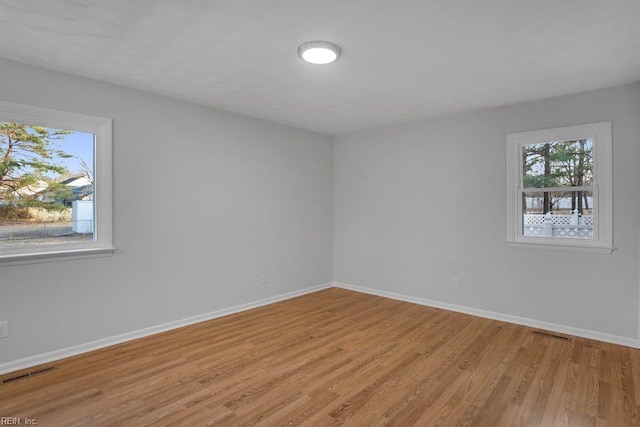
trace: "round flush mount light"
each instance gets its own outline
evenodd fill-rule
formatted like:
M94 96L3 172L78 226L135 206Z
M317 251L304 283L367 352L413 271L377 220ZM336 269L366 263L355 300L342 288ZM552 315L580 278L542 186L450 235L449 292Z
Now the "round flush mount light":
M310 41L300 45L298 48L298 56L304 61L312 64L323 65L332 63L338 60L341 55L341 49L337 44L326 41Z

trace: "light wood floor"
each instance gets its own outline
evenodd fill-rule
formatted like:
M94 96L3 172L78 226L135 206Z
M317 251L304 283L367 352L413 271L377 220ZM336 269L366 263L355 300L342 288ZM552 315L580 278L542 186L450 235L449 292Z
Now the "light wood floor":
M568 341L532 333L529 328L338 289L331 289L112 347L54 363L55 370L0 386L0 417L35 417L39 426L60 425L114 426L167 425L321 425L474 426L622 426L639 424L640 386L640 361L639 350L573 337Z

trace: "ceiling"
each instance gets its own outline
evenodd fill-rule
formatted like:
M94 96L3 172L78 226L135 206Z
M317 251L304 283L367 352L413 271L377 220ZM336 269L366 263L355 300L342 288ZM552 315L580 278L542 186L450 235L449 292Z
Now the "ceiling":
M640 0L168 0L0 0L0 57L130 87L332 135L384 125L584 91L640 81ZM344 49L342 59L333 65L316 66L303 63L295 52L300 43L318 39L336 42Z

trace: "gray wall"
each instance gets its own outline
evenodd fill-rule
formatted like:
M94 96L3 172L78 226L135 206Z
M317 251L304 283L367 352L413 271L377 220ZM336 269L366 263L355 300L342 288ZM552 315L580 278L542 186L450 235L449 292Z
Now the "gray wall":
M334 280L375 289L632 338L637 337L638 319L639 202L638 181L638 120L640 116L640 84L493 109L398 126L393 126L336 137L334 143ZM604 255L510 248L505 247L505 134L510 133L609 120L613 121L614 183L614 254ZM450 289L451 279L460 277L460 289Z
M0 96L2 100L114 118L114 212L116 253L113 257L0 267L0 320L10 320L11 338L0 340L0 363L48 352L329 282L332 278L332 137L198 106L158 96L0 60ZM268 272L269 285L260 285L260 273Z

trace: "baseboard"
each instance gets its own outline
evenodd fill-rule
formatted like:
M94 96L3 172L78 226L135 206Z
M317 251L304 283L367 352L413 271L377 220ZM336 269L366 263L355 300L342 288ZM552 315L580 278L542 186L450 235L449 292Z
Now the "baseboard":
M303 289L195 316L127 333L21 359L0 364L0 375L52 362L140 338L229 315L326 289L332 287L336 287L364 293L393 299L477 316L556 332L640 349L640 339L635 339L531 319L494 312L391 292L339 282L332 282Z
M634 348L640 348L640 339L636 339L604 333L585 329L578 328L500 313L464 306L447 303L391 292L339 282L334 282L334 286L340 288L393 299L472 315L521 325L590 339L621 345Z
M136 339L206 321L285 300L332 287L334 283L327 283L315 286L231 307L151 327L70 347L25 358L0 364L0 375L48 363L89 352Z

